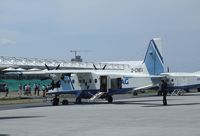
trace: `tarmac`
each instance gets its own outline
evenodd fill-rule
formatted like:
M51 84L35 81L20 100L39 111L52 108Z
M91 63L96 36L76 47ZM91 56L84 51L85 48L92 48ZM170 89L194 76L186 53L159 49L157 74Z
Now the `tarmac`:
M64 106L51 106L47 103L42 105L37 104L27 105L16 105L6 109L7 106L0 106L0 136L64 136L62 135L71 136L170 136L200 136L200 95L193 94L185 96L168 96L168 106L162 106L162 96L141 97L122 99L118 99L112 104L107 104L106 102L102 101L90 104L86 103L79 105L72 104Z

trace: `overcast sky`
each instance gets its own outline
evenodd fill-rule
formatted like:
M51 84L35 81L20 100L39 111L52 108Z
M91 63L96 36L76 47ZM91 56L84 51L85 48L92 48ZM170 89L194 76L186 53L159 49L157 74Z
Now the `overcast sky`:
M47 58L64 59L70 60L74 55L68 51L73 49L86 50L90 52L81 52L83 59L87 61L106 61L129 60L143 60L149 41L156 36L162 38L163 42L165 64L170 66L171 71L186 71L190 72L200 70L200 0L112 0L0 0L0 56L6 56Z

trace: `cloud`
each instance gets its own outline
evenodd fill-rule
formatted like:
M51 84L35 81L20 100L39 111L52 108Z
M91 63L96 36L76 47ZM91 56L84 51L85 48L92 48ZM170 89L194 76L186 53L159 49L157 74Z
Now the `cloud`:
M16 44L16 41L6 38L0 38L0 45L12 45Z

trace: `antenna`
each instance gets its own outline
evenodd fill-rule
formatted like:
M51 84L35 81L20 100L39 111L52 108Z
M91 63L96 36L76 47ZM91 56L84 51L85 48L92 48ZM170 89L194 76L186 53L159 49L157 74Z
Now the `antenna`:
M70 60L73 61L78 61L82 62L81 56L77 55L79 51L80 52L91 52L88 50L70 50L71 53L74 53L74 59Z
M88 50L70 50L71 53L74 53L76 59L76 57L78 52L91 52Z

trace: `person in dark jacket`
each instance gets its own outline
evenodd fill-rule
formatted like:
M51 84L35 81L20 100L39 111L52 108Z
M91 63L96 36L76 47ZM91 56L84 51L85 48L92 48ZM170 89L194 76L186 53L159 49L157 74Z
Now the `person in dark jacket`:
M163 98L163 105L166 106L167 104L167 99L166 99L168 91L167 90L167 82L165 80L161 80L160 87L160 91L162 92Z

